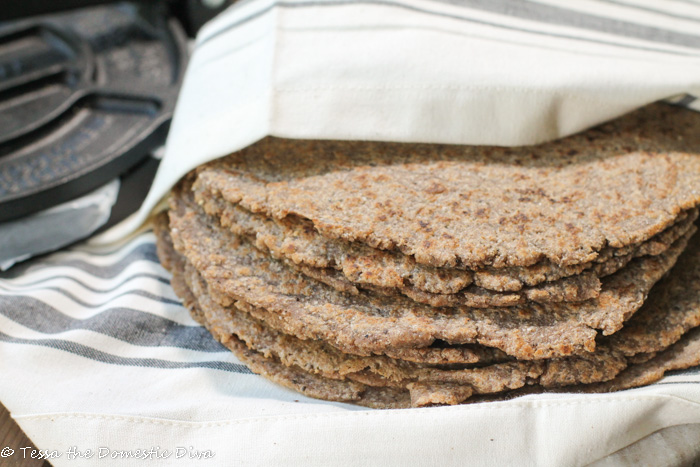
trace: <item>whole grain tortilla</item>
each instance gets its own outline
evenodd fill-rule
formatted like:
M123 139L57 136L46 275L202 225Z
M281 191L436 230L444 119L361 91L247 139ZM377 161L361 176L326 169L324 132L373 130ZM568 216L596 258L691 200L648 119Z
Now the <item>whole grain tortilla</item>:
M393 387L374 387L353 381L338 381L311 374L297 367L288 367L273 358L266 358L262 355L247 348L243 342L234 338L229 339L225 344L237 357L253 371L277 383L295 390L307 396L320 399L353 403L377 409L389 409L438 405L452 405L468 402L483 402L508 399L524 395L544 392L575 393L589 393L612 392L651 384L659 380L669 371L680 370L700 365L700 330L695 329L686 335L678 342L647 362L629 366L611 380L601 383L582 385L545 388L541 386L529 385L520 390L509 391L504 393L479 395L473 398L471 389L468 385L423 383L410 383L405 390Z
M681 258L672 275L654 288L649 301L618 333L601 339L595 353L576 357L557 358L545 361L503 362L484 362L478 367L461 365L449 368L442 365L418 365L382 356L360 357L343 353L320 341L306 341L278 332L233 306L225 309L208 297L207 287L195 269L188 264L173 270L174 278L185 274L188 286L205 315L208 329L216 328L219 334L234 334L250 348L268 357L273 356L287 366L295 366L331 379L356 378L358 371L373 377L371 385L402 387L415 383L428 384L469 385L471 393L480 394L504 391L536 383L546 387L606 381L614 377L636 359L626 358L661 351L674 343L688 330L700 324L700 282L687 282L700 276L700 241L696 241Z
M602 393L618 391L648 385L660 380L665 374L671 371L688 369L700 365L700 328L696 328L683 335L680 340L665 350L657 353L649 358L629 366L613 379L605 382L582 385L574 385L555 388L546 388L536 385L529 386L516 390L500 394L478 395L467 402L485 402L511 399L525 395L547 393Z
M170 224L174 247L196 268L208 284L212 298L225 307L240 300L263 312L253 315L269 323L274 322L282 332L306 339L320 339L347 353L362 355L385 353L387 349L417 348L428 347L437 339L453 344L471 343L497 348L519 359L539 359L570 355L594 350L599 329L606 335L617 332L626 320L641 306L653 284L670 269L687 242L687 236L679 240L662 255L635 259L619 272L604 279L600 295L597 299L573 304L530 304L508 308L478 309L465 307L435 308L419 304L399 296L391 297L369 294L347 295L307 277L262 253L213 221L191 200L191 194L180 186L171 197Z
M159 254L173 271L173 285L193 312L214 335L256 371L275 381L292 387L310 396L324 399L355 402L382 408L407 406L407 389L413 406L462 403L474 394L491 394L529 386L524 391L528 393L566 384L610 380L631 363L620 358L619 351L613 345L623 343L630 355L635 352L656 352L677 341L685 331L700 324L700 281L688 282L700 276L700 241L696 239L674 269L673 274L657 285L645 306L630 321L630 326L603 341L594 355L583 357L570 357L544 362L511 362L464 370L444 370L413 364L394 362L384 357L359 358L341 354L320 342L305 342L273 332L243 313L228 313L206 296L206 286L193 268L174 255L168 244L167 231L161 224L157 232L159 239ZM647 384L661 377L665 370L683 368L697 364L699 357L687 349L695 347L684 338L680 345L670 351L664 351L646 363L630 366L611 382L573 386L567 390L601 391ZM372 401L380 395L385 404L369 403L365 394L374 394ZM653 341L653 336L660 331L665 332L667 339ZM182 275L189 266L189 279L184 289ZM657 325L653 329L646 326L653 322ZM678 302L682 306L668 306Z
M269 218L224 201L217 190L209 187L206 170L203 176L196 179L192 186L196 202L210 215L217 218L224 227L254 243L256 247L298 269L303 273L345 292L358 294L358 287L367 288L389 295L399 292L419 302L435 306L453 306L488 307L511 306L529 301L548 303L565 301L574 302L597 297L600 290L599 278L611 274L625 266L633 258L645 255L661 253L690 229L698 214L696 209L681 214L674 224L645 242L622 249L609 248L594 261L578 265L561 267L549 264L538 264L527 267L505 268L488 268L476 271L433 267L416 263L413 258L394 251L379 250L357 242L352 243L326 237L316 232L311 223L292 215L280 220Z
M700 114L664 104L655 104L598 127L558 141L530 147L510 148L367 142L286 140L267 138L229 157L201 167L199 175L228 202L277 220L295 216L308 222L323 236L411 255L417 263L438 267L478 269L528 266L545 261L563 267L595 261L606 247L621 248L646 241L674 223L679 214L700 203L700 156Z
M512 360L500 350L476 345L462 345L452 346L445 344L433 343L431 347L421 348L387 349L384 354L389 357L412 362L439 365L482 363ZM168 217L164 212L153 219L153 225L156 235L157 255L164 267L170 271L180 271L185 269L185 259L173 249ZM238 301L234 306L238 309L254 316L264 316L260 321L280 332L284 326L277 326L279 315L271 314L256 308L244 302ZM188 302L193 296L185 282L183 274L174 274L171 283L177 295L183 300L183 304L194 313L199 307L192 307ZM203 324L202 317L193 314L194 319Z

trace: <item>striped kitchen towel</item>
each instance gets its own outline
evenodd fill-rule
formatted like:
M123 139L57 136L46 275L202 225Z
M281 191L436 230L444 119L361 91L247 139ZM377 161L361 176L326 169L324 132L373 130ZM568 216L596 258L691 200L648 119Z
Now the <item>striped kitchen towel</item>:
M692 0L580 0L563 2L552 0L251 0L238 3L202 29L192 56L172 124L163 163L139 216L108 238L113 239L140 224L177 179L199 164L246 147L265 136L296 138L505 145L531 144L565 136L664 98L698 110L700 91L700 4Z
M192 58L157 178L139 215L92 243L29 262L0 275L0 399L39 448L56 452L53 465L220 465L582 465L606 458L619 463L642 457L654 465L672 465L699 453L700 374L694 370L671 374L653 386L611 394L585 395L563 394L532 395L508 401L448 407L379 411L309 399L252 374L192 321L168 285L169 274L156 262L152 233L130 233L145 220L174 182L194 166L244 147L265 136L514 145L534 143L567 135L662 98L700 110L700 3L690 0L579 0L570 2L497 0L243 0L202 29Z

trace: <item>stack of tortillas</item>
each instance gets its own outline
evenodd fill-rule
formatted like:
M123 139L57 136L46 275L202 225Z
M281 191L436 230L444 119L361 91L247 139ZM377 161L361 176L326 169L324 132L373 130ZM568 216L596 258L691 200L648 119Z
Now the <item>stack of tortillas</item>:
M269 137L239 152L197 168L177 185L170 196L170 211L155 222L161 260L173 273L173 287L198 320L255 372L312 397L385 408L458 403L511 396L530 391L608 391L651 383L669 370L700 364L700 306L700 241L693 237L700 199L700 114L658 103L578 135L538 146L513 148L368 142L288 140Z

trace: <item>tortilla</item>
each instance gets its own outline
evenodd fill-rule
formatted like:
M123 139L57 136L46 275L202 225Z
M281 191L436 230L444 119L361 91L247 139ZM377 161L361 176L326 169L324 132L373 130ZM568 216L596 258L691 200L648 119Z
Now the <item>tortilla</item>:
M228 157L214 161L199 169L199 177L228 202L268 217L281 220L294 216L308 222L323 236L411 256L418 263L436 267L471 269L529 266L545 261L563 267L595 261L606 248L621 248L646 241L672 225L680 214L700 203L700 156L700 114L665 104L653 104L609 123L557 141L534 146L514 148L428 144L265 139Z
M240 312L228 313L206 296L206 286L195 270L169 249L167 232L161 224L157 231L159 238L159 253L167 265L173 269L173 284L193 312L214 335L256 371L275 381L298 390L312 397L358 403L381 408L407 406L407 396L413 406L462 403L475 394L491 394L522 388L527 393L565 384L609 380L628 367L611 382L573 386L567 390L599 391L647 384L661 377L666 370L696 365L699 357L688 350L689 343L683 338L679 347L661 353L645 363L629 366L633 359L623 363L620 359L619 350L610 346L623 343L628 352L646 352L662 350L672 340L658 341L649 340L661 329L667 336L676 335L676 341L684 331L700 324L700 282L687 282L700 274L700 241L696 241L681 259L672 276L668 277L654 289L648 304L630 321L637 326L625 327L620 333L606 338L594 356L572 357L543 362L506 362L479 368L448 370L392 361L384 357L359 358L341 354L320 342L304 342L290 336L281 336ZM193 281L183 281L182 276L187 269ZM662 303L679 303L683 305L660 308ZM651 321L658 324L653 330L645 326ZM681 284L693 284L690 290Z
M411 257L399 253L375 249L365 245L327 238L317 233L311 224L293 216L280 220L270 219L224 201L199 178L192 184L195 200L207 214L217 218L222 226L254 243L256 247L302 272L343 292L358 293L358 288L366 288L389 295L399 292L419 302L435 306L451 306L462 305L474 307L511 306L529 301L544 303L567 301L583 301L597 296L600 290L599 278L614 273L635 257L660 254L690 229L698 214L696 209L682 213L674 224L648 241L622 249L610 249L593 261L581 265L562 267L541 264L518 268L489 268L477 271L429 267L416 263Z
M531 304L506 308L481 309L464 307L436 308L425 306L399 296L391 297L366 293L355 295L344 294L299 273L280 262L270 258L214 222L187 198L189 192L176 190L171 198L172 206L170 213L171 232L175 247L199 272L208 284L212 298L225 307L236 301L246 302L256 310L250 314L269 323L275 322L282 332L304 339L321 339L347 353L362 355L384 352L388 349L419 348L428 347L437 339L453 344L478 344L499 349L512 356L522 359L538 359L569 355L594 350L598 330L607 335L618 331L624 323L642 304L652 286L670 269L687 242L687 237L680 239L663 254L635 259L619 272L605 278L598 298L581 303Z

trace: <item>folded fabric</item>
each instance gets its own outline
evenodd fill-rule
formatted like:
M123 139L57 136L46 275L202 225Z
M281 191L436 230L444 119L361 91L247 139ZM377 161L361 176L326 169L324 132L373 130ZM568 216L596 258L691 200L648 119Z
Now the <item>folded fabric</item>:
M258 0L236 4L202 29L188 68L168 140L164 161L139 216L102 239L112 241L144 221L153 208L181 176L200 164L239 150L264 137L440 143L511 146L537 143L569 135L664 98L693 109L700 94L700 36L696 33L700 8L690 3L661 5L578 1L563 5L540 1L456 2L424 0L372 1L299 0L284 2Z
M536 143L569 135L662 99L693 109L700 94L700 8L691 3L572 2L562 5L547 1L449 2L422 0L373 1L295 0L288 2L257 0L239 3L206 26L198 39L172 125L164 160L141 213L98 241L118 245L82 247L31 262L0 277L0 399L40 449L109 449L116 456L100 459L104 465L132 462L119 459L120 453L142 447L171 451L170 456L150 463L172 466L178 446L188 453L214 452L214 463L273 465L423 465L436 459L443 465L485 464L582 465L605 457L662 429L700 422L700 381L696 371L673 372L651 386L609 394L529 394L512 400L434 408L368 410L349 404L313 400L255 375L191 319L168 284L171 276L156 263L153 235L145 233L125 241L180 178L197 166L242 149L266 137L511 146ZM484 275L482 286L514 288L516 283ZM69 459L65 453L53 465L94 465L94 459ZM684 223L675 211L659 229ZM486 358L476 346L469 358ZM526 286L531 272L515 277Z

